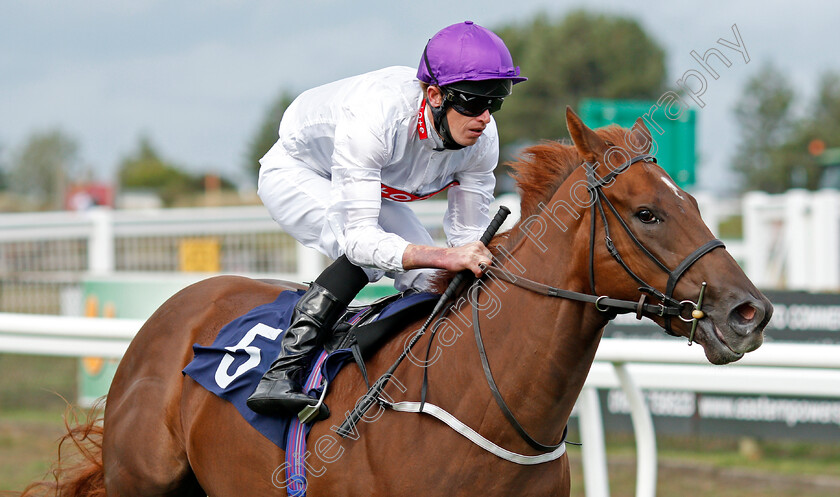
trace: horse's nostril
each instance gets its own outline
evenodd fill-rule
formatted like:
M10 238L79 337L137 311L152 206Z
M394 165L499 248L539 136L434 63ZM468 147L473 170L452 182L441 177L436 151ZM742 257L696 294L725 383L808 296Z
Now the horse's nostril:
M772 307L767 299L753 299L749 298L741 301L741 303L730 308L727 319L730 330L745 340L750 337L751 346L742 342L740 345L736 344L737 350L741 351L746 350L741 347L746 347L752 350L759 345L762 340L762 332L772 314ZM729 342L732 344L736 342Z
M744 303L736 308L736 311L743 320L748 322L754 320L756 313L756 308L748 303Z
M751 300L743 302L731 310L729 316L728 320L732 330L742 336L746 336L760 329L767 312L760 302Z

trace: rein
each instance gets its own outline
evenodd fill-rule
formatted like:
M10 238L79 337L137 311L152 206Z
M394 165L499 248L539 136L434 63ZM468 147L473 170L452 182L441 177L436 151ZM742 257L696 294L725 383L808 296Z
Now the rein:
M525 442L538 451L547 452L551 452L564 445L567 429L564 430L560 443L547 445L538 442L532 437L527 432L518 421L504 400L494 380L489 364L480 330L478 309L478 305L473 305L472 315L474 332L476 342L485 376L494 398L507 420ZM473 284L476 288L475 295L476 303L478 299L478 294L481 288L481 280L476 280Z
M484 276L492 276L537 294L594 304L599 312L617 314L634 312L639 321L644 316L657 316L665 318L665 331L672 336L678 336L671 328L671 319L675 317L692 324L688 345L692 344L698 321L706 316L701 307L707 283L702 283L697 302L686 300L678 301L672 297L677 283L687 270L702 257L716 248L725 246L719 239L710 240L696 249L672 270L656 258L636 237L603 192L602 187L636 162L657 162L653 155L645 154L632 158L600 179L594 175L594 164L584 163L587 172L588 188L593 196L589 261L591 294L561 289L519 276L495 266L483 268ZM614 299L604 295L599 296L595 290L594 256L596 233L596 208L605 228L605 243L609 253L633 279L639 283L641 296L638 301ZM626 264L611 239L604 205L605 203L637 247L661 269L669 275L665 293L649 285ZM496 402L510 424L525 442L535 449L544 452L551 452L565 443L565 434L558 444L548 445L542 444L531 437L518 421L501 395L492 375L481 335L477 305L473 305L472 315L475 338L486 379ZM649 295L661 301L657 304L646 303ZM476 287L476 300L481 287L481 279L473 283ZM682 315L687 306L691 308L690 319Z
M706 316L701 307L707 283L702 283L697 302L673 299L673 293L678 281L690 267L702 257L716 248L725 246L719 239L710 240L690 253L674 270L670 270L641 243L603 192L603 187L636 162L656 162L655 156L644 154L630 159L600 179L594 175L595 164L585 162L588 188L594 199L591 208L591 224L589 258L589 280L592 294L561 289L519 276L499 267L482 267L485 276L492 276L537 294L593 304L599 312L615 314L634 312L638 320L647 315L663 317L665 321L665 330L669 335L677 336L671 327L671 319L676 317L683 321L692 323L688 345L692 344L698 321ZM473 304L472 314L475 338L484 373L494 399L507 420L525 442L534 449L545 453L541 456L526 456L505 450L482 437L448 413L425 401L427 380L425 374L420 403L390 403L379 397L385 382L378 381L337 430L338 435L345 436L372 404L377 403L398 411L426 413L436 417L478 445L500 457L519 464L537 464L558 458L565 453L565 428L561 441L556 444L542 444L528 434L504 400L493 378L480 330L478 306ZM596 293L594 258L597 220L596 211L604 225L606 249L627 274L640 284L639 290L641 295L638 301L620 300ZM637 247L662 270L669 275L665 292L660 291L643 280L625 263L611 238L604 203ZM408 348L413 345L440 310L436 307L421 330L412 340ZM499 212L486 233L494 233L504 219ZM457 285L450 285L438 306L449 300ZM383 378L387 378L406 355L405 351ZM476 300L482 284L479 279L474 281ZM659 299L660 303L647 303L649 296ZM685 310L690 310L690 319L683 315Z

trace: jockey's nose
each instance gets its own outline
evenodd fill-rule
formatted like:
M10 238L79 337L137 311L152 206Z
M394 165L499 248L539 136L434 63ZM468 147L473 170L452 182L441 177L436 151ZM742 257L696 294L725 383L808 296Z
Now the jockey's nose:
M490 113L489 109L486 109L483 113L476 117L478 119L486 124L489 124L490 120Z

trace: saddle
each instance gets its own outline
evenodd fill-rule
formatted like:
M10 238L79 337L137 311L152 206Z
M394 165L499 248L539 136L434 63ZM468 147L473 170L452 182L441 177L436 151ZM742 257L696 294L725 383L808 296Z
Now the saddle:
M328 340L324 347L328 353L343 349L350 349L369 389L370 385L364 361L372 356L402 324L426 317L430 314L440 296L432 293L409 290L408 291L384 297L368 305L349 307L344 316L333 329L332 337Z
M285 448L291 418L279 418L259 415L248 408L245 401L278 353L283 331L289 327L294 307L304 291L282 291L275 301L255 308L225 325L219 332L213 343L208 346L193 344L194 358L182 371L213 394L232 403L247 422L281 448ZM407 292L386 297L368 305L349 308L334 330L333 336L325 345L325 351L315 356L329 356L319 361L326 381L331 381L346 364L355 360L366 379L365 359L370 357L400 329L406 324L428 315L440 296L432 293ZM317 397L324 391L316 385L308 394Z

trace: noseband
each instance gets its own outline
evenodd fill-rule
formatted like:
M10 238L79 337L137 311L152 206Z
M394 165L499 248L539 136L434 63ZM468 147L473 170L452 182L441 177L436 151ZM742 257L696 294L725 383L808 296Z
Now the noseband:
M664 317L664 330L673 337L678 335L671 329L671 318L676 317L692 325L688 345L692 343L698 321L703 318L702 304L706 283L702 283L697 301L685 300L680 301L673 298L673 293L679 280L692 265L709 252L725 245L718 239L710 240L692 252L679 264L672 271L647 249L635 235L604 193L602 188L637 162L657 163L655 157L649 154L644 154L632 158L602 177L595 176L596 165L585 161L582 166L586 169L587 188L591 196L591 223L589 257L589 282L592 294L588 294L559 289L530 280L496 267L487 268L487 272L515 285L543 295L593 303L598 311L614 314L635 312L638 320L646 315ZM641 296L638 302L613 299L605 295L598 296L596 289L594 261L597 221L599 216L604 227L606 249L630 277L638 283ZM612 239L604 205L610 211L633 242L653 263L669 276L664 293L650 285L633 271L622 258ZM647 303L648 296L658 300L657 304ZM683 316L687 312L691 317Z
M698 298L698 304L689 300L678 301L672 297L677 283L687 269L703 256L715 248L724 247L723 242L718 239L711 240L699 247L686 257L675 269L671 270L648 250L638 239L603 192L604 186L636 162L649 162L656 163L656 158L648 153L630 159L601 178L597 178L594 171L597 164L584 162L589 190L594 199L591 208L590 252L589 256L590 286L593 293L597 294L595 283L594 262L594 247L596 235L596 209L604 226L605 234L605 245L609 253L634 280L641 285L638 290L642 293L642 303L646 294L659 300L661 304L659 316L664 317L665 331L672 336L677 336L671 327L671 319L674 314L686 322L693 322L692 329L691 343L698 318L694 317L687 319L682 316L683 309L688 306L692 307L691 311L701 311L702 298L705 288L705 282L701 287L701 294ZM625 263L611 239L609 225L607 221L604 205L605 203L623 229L636 246L653 262L669 276L664 293L647 283L640 277ZM675 310L676 314L669 312Z

